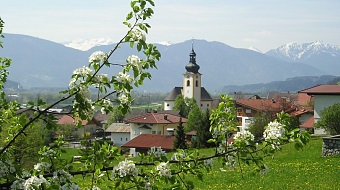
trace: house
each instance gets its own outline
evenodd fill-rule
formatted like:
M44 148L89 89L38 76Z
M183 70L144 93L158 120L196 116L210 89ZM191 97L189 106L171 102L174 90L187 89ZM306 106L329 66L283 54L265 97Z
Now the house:
M136 156L137 152L142 153L147 153L148 149L149 151L151 147L160 147L165 151L169 151L173 150L173 146L175 138L175 136L171 135L166 135L148 134L141 134L123 145L122 144L122 148L129 148L134 150L133 152L129 151L131 155Z
M199 73L200 66L196 63L196 54L192 46L192 50L190 54L190 58L189 62L185 67L186 71L183 75L183 87L175 87L164 100L164 110L173 110L175 101L178 95L183 95L185 99L186 98L191 98L195 99L198 106L201 110L204 110L211 109L213 100L208 92L205 88L201 86L202 84L201 73Z
M164 135L168 135L170 132L173 135L179 124L180 119L181 120L184 126L188 119L184 118L179 117L181 116L170 114L172 113L165 113L151 112L143 114L127 119L125 122L129 124L131 129L130 135L130 139L132 140L142 134ZM136 155L136 153L135 148L130 148L130 154L132 155Z
M337 103L340 103L340 86L338 85L318 85L313 87L299 91L299 93L303 93L313 97L314 99L314 123L318 122L321 118L322 117L321 112L324 108L331 106ZM326 132L322 129L317 129L319 128L315 129L314 130L314 134L326 134Z
M313 108L310 106L297 106L296 110L291 113L290 112L290 116L297 117L299 120L300 126L300 130L306 130L308 129L312 131L313 129L313 125L314 124L310 125L310 121L312 117L314 120L314 115Z
M249 124L253 121L254 117L262 113L264 113L269 114L269 115L274 117L276 113L278 113L282 111L288 112L292 110L291 104L283 99L277 99L279 100L274 99L270 100L266 99L236 99L235 102L236 107L237 111L238 129L239 131L248 130L249 126Z
M111 140L115 145L120 146L124 144L129 141L130 141L130 131L131 129L129 124L123 123L112 123L105 131L105 133L110 135Z
M91 121L83 120L79 119L81 118L73 118L72 116L68 115L64 115L58 120L57 124L62 125L68 127L70 127L71 135L72 136L75 138L81 138L83 135L84 134L88 132L89 133L92 135L94 135L95 134L97 129L101 129L100 125L93 117ZM80 128L76 127L76 123L79 121L81 121L81 123L82 127Z

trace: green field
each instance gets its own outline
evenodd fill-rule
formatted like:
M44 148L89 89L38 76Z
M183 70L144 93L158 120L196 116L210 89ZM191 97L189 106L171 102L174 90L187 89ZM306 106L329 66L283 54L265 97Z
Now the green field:
M189 179L193 181L196 189L239 189L291 189L340 189L340 156L328 157L325 158L321 157L321 152L322 142L321 138L314 137L306 147L301 151L295 151L293 144L284 145L282 150L276 154L274 158L267 158L265 163L269 166L270 170L266 175L261 175L255 171L255 167L251 166L242 166L243 176L238 169L233 171L227 170L227 172L220 171L221 164L216 159L214 163L214 169L205 175L203 181L199 181L195 176L186 176L186 179ZM74 178L84 187L90 185L90 181L79 177ZM201 154L208 154L212 152L210 148L201 150ZM106 189L105 186L111 182L106 182L106 184L99 185L102 189Z

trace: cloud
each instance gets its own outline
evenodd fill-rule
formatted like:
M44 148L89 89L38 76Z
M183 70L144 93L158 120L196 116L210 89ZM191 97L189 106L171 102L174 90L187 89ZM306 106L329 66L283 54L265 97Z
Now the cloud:
M272 36L273 34L273 32L272 31L262 30L264 31L260 31L255 34L258 36Z

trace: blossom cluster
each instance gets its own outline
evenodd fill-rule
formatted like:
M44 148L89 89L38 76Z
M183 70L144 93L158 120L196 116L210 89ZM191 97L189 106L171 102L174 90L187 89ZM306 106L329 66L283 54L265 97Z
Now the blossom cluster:
M93 52L89 58L89 62L91 63L96 62L104 61L106 57L106 54L104 52L100 51L96 51L94 52Z
M239 132L236 133L234 137L234 141L235 143L238 142L245 142L247 143L251 141L254 141L254 135L250 132L246 130Z
M138 68L138 69L141 73L142 69L142 66L141 61L139 57L135 55L132 55L128 57L126 61L127 61L128 64L130 64L135 67Z
M53 172L53 176L52 179L53 183L63 184L67 182L71 181L72 177L73 176L69 173L63 170L61 170Z
M41 163L36 163L38 164L34 165L34 169L38 171L49 171L51 166L51 164L46 162L39 162Z
M161 149L163 148L159 147L151 147L151 148L148 152L149 155L152 155L157 158L164 156L166 156L166 152Z
M213 167L213 158L208 159L204 160L204 162L203 162L206 167Z
M116 77L117 77L118 82L125 83L123 84L127 83L131 83L133 79L131 76L125 73L121 72L119 72Z
M35 189L35 187L40 187L43 185L41 184L50 185L50 184L41 174L40 176L36 177L38 176L32 176L26 180L25 181L21 181L23 182L22 187L23 185L23 189L28 190ZM20 186L19 184L16 185Z
M186 156L185 152L176 152L172 155L171 160L175 161L179 161L183 160Z
M45 151L41 154L43 157L47 157L50 158L55 157L56 153L53 149L49 149Z
M129 175L130 176L136 177L138 174L138 170L133 162L133 161L125 159L127 160L119 162L118 166L114 167L112 172L112 176L114 177L118 176L119 177L124 177Z
M163 162L159 163L156 167L156 171L158 171L158 173L161 177L162 176L170 178L172 177L170 166L169 167L168 162Z
M12 173L16 172L16 170L14 166L11 161L5 160L7 161L2 162L4 161L0 161L0 178L5 177L10 173Z
M130 103L129 98L125 93L121 93L118 98L119 102L120 100L121 105L126 105Z
M275 121L274 122L270 122L265 130L263 134L263 138L264 136L265 140L267 140L272 139L270 140L275 140L283 138L285 135L285 128L279 122Z
M131 36L130 41L137 41L141 40L145 41L146 40L146 36L142 33L142 31L138 29L133 29L135 30L131 31Z
M233 170L234 169L236 165L236 161L234 156L232 155L226 155L225 160L226 158L226 163L225 163L227 168L230 168L228 169Z

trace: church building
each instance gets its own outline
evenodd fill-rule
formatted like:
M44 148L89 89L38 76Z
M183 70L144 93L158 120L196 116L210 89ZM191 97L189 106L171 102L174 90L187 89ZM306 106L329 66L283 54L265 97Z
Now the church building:
M196 101L199 107L202 111L204 111L211 108L211 103L212 105L213 100L210 95L205 88L201 86L202 82L201 77L202 73L199 73L200 66L196 64L196 54L192 46L192 50L190 54L189 53L190 58L189 62L185 67L186 71L183 75L183 87L177 87L173 88L169 95L164 99L164 110L173 110L174 105L176 97L181 94L186 98L194 98Z

